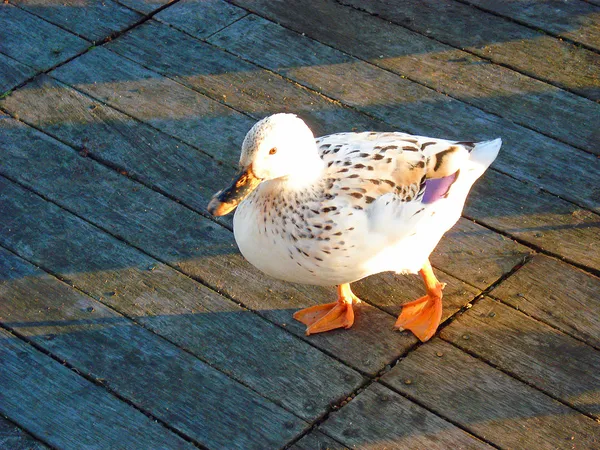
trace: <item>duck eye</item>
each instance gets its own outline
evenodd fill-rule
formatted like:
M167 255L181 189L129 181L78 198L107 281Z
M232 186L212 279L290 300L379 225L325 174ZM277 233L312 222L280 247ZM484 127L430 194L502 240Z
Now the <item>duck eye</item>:
M270 149L269 154L269 155L273 155L277 152L277 148L273 147L275 148Z

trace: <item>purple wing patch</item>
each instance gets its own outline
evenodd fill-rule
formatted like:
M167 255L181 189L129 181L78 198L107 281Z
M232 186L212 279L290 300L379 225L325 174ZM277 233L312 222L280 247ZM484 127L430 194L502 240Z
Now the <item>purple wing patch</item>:
M430 204L444 197L448 192L451 186L456 180L458 177L458 171L453 174L445 177L433 179L427 179L425 183L425 191L422 199L422 203L426 204Z

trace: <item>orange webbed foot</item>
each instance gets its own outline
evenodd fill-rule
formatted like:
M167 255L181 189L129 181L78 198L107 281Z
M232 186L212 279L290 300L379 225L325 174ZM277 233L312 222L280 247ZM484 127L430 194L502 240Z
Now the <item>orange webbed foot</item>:
M339 328L350 328L354 322L354 318L353 303L359 303L360 299L353 294L348 284L338 286L338 300L337 302L313 306L296 312L293 316L293 318L307 325L306 335L328 331Z
M428 261L423 267L420 272L425 282L427 291L427 295L409 303L403 305L402 311L393 328L400 330L410 330L420 340L424 342L430 339L435 333L441 321L442 311L442 291L446 283L440 283L435 277Z

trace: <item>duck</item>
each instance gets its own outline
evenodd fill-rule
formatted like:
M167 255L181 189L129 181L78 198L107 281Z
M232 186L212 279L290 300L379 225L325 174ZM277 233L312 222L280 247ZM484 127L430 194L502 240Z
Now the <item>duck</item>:
M259 120L249 131L242 142L238 173L229 185L215 194L206 208L213 216L222 216L234 210L233 227L235 240L243 257L261 271L274 278L296 283L337 287L337 301L309 307L296 312L292 317L306 325L306 335L351 327L354 322L354 305L361 301L351 290L350 284L367 276L389 271L399 274L420 274L426 287L424 296L403 305L394 327L399 330L409 330L424 343L435 334L442 317L442 291L445 285L436 278L428 258L442 237L459 219L467 196L474 183L497 158L502 142L499 138L482 142L458 141L418 136L400 132L342 132L315 138L311 130L301 118L291 113L278 113Z

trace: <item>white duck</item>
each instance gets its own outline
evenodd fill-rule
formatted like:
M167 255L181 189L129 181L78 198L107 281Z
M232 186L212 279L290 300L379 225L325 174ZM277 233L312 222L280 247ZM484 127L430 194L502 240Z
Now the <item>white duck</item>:
M351 291L349 283L380 272L420 273L425 283L426 295L405 305L395 325L399 329L409 329L423 342L432 337L441 321L443 284L435 278L428 257L444 233L454 225L460 216L467 195L472 185L495 159L501 146L501 139L477 143L448 141L394 132L339 133L315 139L311 131L301 119L291 114L275 114L256 123L244 139L240 160L241 171L228 188L215 194L207 208L213 215L224 215L237 207L234 219L234 235L241 252L248 261L270 276L298 283L338 286L338 302L310 307L295 313L293 317L307 325L307 334L322 332L342 327L349 328L354 320L352 304L360 301Z

